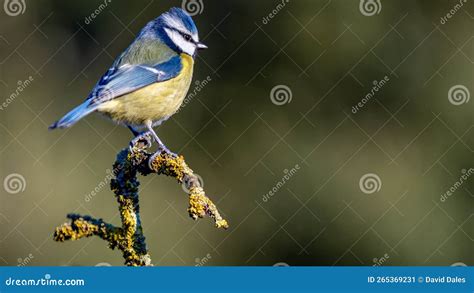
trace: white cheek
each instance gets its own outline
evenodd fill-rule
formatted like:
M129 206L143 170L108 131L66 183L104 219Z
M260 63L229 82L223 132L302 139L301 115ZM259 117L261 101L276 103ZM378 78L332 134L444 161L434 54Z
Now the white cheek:
M194 44L185 40L182 36L182 35L176 32L171 30L165 29L168 35L173 42L174 43L184 52L192 56L194 55L196 48Z
M174 40L174 41L182 50L184 52L192 56L193 55L194 55L196 48L195 50L195 45L191 43L184 40L184 38L180 35L179 34L178 40Z

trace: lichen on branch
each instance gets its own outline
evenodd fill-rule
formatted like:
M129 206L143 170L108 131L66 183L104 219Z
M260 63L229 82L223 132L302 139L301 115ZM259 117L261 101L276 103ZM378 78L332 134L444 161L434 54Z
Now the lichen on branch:
M182 156L176 157L166 153L161 153L157 155L153 155L148 159L149 163L148 166L151 171L158 174L162 174L173 177L181 184L184 184L189 192L189 206L188 211L190 216L194 219L202 218L206 215L210 216L214 221L217 228L228 229L228 224L226 220L222 218L214 203L207 197L201 184L198 178L187 164ZM147 175L147 172L142 173Z
M121 249L126 265L132 266L151 266L151 260L145 240L140 216L139 199L137 174L148 175L154 173L158 175L163 174L175 178L180 184L184 184L189 192L189 215L193 219L203 218L206 214L213 219L217 228L228 229L228 223L220 214L215 205L206 195L197 177L192 170L186 163L183 157L164 152L158 153L149 153L146 148L149 144L143 144L139 141L130 147L119 152L114 167L114 177L111 181L111 189L114 193L118 203L122 226L118 227L90 216L83 216L75 214L66 215L70 221L56 228L54 235L54 240L60 242L79 239L92 236L97 236L106 241L111 249Z

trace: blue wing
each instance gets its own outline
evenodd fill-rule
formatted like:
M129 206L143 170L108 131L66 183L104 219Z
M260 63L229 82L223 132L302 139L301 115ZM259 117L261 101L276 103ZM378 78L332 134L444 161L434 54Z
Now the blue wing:
M104 75L99 81L87 99L80 105L72 110L59 120L52 124L49 128L52 129L69 127L88 114L96 110L100 104L119 97L126 94L130 93L154 83L161 82L174 78L181 72L182 68L181 58L178 55L166 61L152 66L143 64L132 65L126 64L119 66L114 66L110 69Z
M119 67L113 67L107 71L97 84L87 99L90 108L105 102L121 96L130 93L154 83L161 82L174 78L182 71L182 65L180 56L175 56L167 61L153 66L147 65L132 65L126 64Z

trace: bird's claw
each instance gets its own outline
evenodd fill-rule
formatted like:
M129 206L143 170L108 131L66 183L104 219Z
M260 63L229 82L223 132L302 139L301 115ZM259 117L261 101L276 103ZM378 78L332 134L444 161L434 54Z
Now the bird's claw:
M170 151L165 146L164 150L163 148L159 148L153 155L152 154L148 162L148 165L151 171L153 169L152 165L156 158L157 157L163 155L172 156L174 160L175 159L178 158L178 155Z
M163 154L163 153L171 156L175 158L179 157L178 156L176 153L170 151L166 146L162 145L161 144L158 148L158 149L157 153L162 154Z
M152 145L153 136L152 133L148 132L144 132L139 134L136 137L130 141L130 149L131 150L135 147L141 149L146 149L151 147ZM177 159L178 155L172 152L156 137L155 140L156 141L158 145L158 149L155 154L159 155L160 154L165 154L173 157Z
M150 148L152 145L152 140L151 135L147 132L146 132L136 136L135 138L131 140L130 144L130 148L137 147L141 149L143 149Z

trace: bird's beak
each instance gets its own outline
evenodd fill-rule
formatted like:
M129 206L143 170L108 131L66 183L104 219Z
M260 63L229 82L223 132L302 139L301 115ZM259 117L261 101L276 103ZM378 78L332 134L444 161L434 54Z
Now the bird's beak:
M199 42L196 44L198 50L208 49L207 48L209 47L204 44Z

